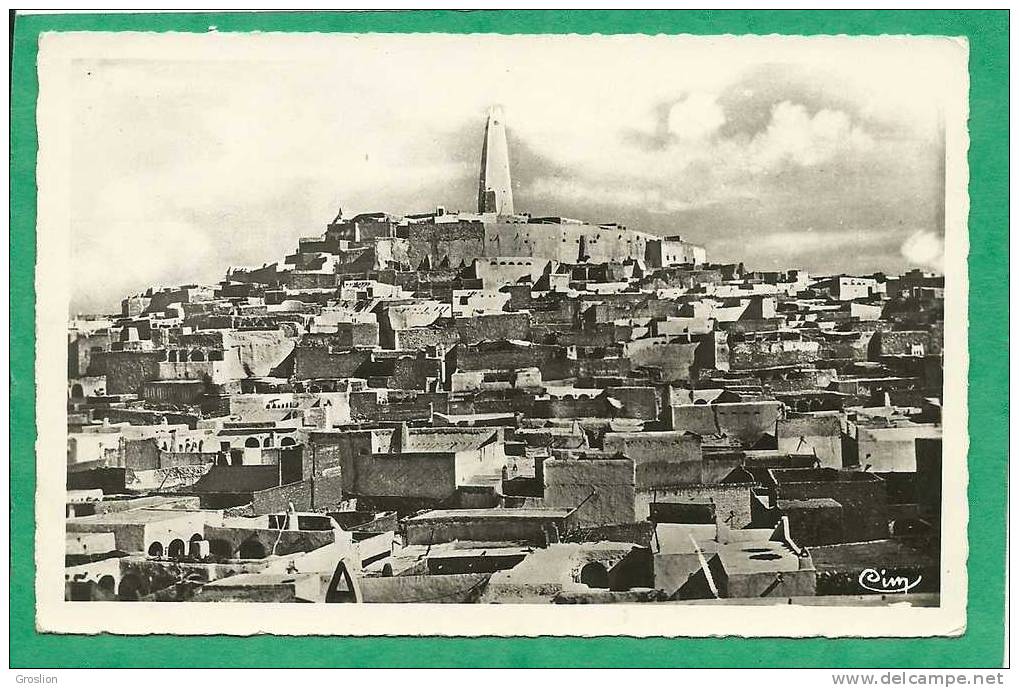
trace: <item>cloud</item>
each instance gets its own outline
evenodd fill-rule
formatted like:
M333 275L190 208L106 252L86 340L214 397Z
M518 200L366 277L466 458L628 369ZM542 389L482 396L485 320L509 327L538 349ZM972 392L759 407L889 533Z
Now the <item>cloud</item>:
M672 105L668 112L667 125L669 133L681 141L698 140L706 138L714 134L726 121L724 111L712 95L704 93L692 93Z
M758 169L771 168L784 161L804 166L811 166L828 161L837 156L871 149L875 141L862 127L855 125L845 112L834 110L822 110L811 116L802 104L782 101L773 108L771 120L766 130L754 139L750 146L750 161Z
M586 204L598 207L635 207L654 214L674 213L698 207L697 202L688 202L669 197L662 189L628 187L624 185L612 186L551 177L538 177L526 187L528 194L556 198L569 203Z
M766 203L788 196L816 196L809 202L815 203L824 183L831 187L820 194L821 200L859 184L849 178L862 173L878 176L883 162L872 157L877 152L874 138L846 112L827 109L812 113L803 105L784 100L773 105L767 125L753 136L741 133L730 136L719 135L727 118L713 96L697 92L675 102L654 106L662 112L662 122L646 124L640 138L630 134L601 140L590 158L581 163L557 155L555 144L545 146L526 139L529 150L539 150L546 159L558 161L553 179L546 175L533 178L524 187L520 202L527 202L527 194L577 203L585 201L601 209L613 206L657 214L683 212L757 197ZM824 165L826 177L811 174ZM655 133L660 126L666 135Z
M910 265L931 268L941 272L944 268L944 241L942 237L933 232L925 230L918 230L909 236L903 243L900 250L902 255Z

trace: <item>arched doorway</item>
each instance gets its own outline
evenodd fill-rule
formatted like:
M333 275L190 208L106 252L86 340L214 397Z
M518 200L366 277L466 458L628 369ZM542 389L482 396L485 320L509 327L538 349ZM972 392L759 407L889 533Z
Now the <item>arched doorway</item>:
M608 572L603 564L596 562L590 562L581 569L580 576L580 582L590 588L606 589L609 587L608 576Z
M258 439L254 437L250 437L245 440L245 448L258 448L261 446Z
M186 547L184 541L178 538L171 541L167 549L167 554L170 559L180 559L184 557L186 552Z
M261 559L266 557L267 553L263 544L256 539L250 539L241 544L238 554L240 559Z
M130 574L121 579L118 596L121 601L136 601L140 600L144 593L142 582L140 578L134 574Z
M152 557L158 558L162 557L164 553L164 549L162 544L158 541L150 544L148 551L148 555Z

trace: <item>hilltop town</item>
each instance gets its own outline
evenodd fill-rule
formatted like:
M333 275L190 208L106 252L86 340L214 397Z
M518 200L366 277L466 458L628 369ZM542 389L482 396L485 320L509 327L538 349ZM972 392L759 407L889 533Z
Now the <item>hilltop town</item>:
M299 239L295 252L262 267L229 269L221 283L155 287L123 299L120 315L79 315L69 323L65 599L294 602L834 604L939 604L944 277L915 270L897 275L811 275L800 269L769 271L712 262L707 250L674 233L519 212L514 205L505 124L495 109L485 122L476 212L337 214L320 235Z

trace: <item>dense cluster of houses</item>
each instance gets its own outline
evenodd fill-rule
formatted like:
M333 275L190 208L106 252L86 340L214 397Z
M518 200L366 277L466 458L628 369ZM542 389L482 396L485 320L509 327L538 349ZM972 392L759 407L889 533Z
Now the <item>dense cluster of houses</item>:
M907 596L913 604L938 604L940 546L943 277L925 273L812 276L801 270L760 272L735 264L712 264L700 246L615 225L514 213L483 178L478 213L342 214L278 263L229 271L222 283L150 290L124 299L119 316L78 316L69 327L66 597L73 600L136 600L374 602L722 602L755 599L806 604L876 604L902 601L860 583L873 567L919 582Z

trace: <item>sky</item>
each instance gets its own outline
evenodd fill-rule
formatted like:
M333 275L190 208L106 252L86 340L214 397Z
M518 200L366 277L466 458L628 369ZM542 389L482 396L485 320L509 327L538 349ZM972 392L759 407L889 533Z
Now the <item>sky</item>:
M75 44L66 92L58 94L67 110L70 133L69 185L73 312L116 311L121 298L153 286L219 281L229 267L269 264L295 249L298 237L319 235L341 206L347 216L364 211L423 212L437 207L474 211L485 112L494 103L502 106L507 124L516 210L625 225L657 234L678 234L707 248L709 259L762 269L799 268L815 273L941 269L943 254L944 111L961 97L958 70L965 68L965 47L946 39L591 36L519 36L209 34L96 34Z

